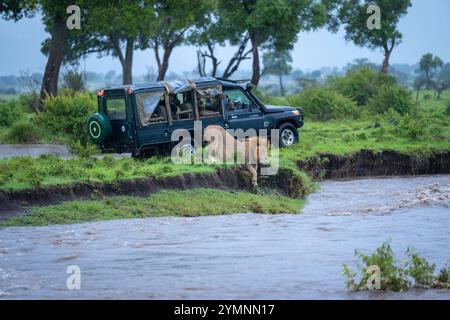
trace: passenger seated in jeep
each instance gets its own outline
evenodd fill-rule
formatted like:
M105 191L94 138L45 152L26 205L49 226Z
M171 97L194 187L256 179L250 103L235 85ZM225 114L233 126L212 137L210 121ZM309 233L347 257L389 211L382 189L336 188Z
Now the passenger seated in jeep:
M160 122L167 121L167 113L164 99L162 99L158 104L148 121L151 122Z
M170 93L169 96L169 103L173 117L175 118L177 113L178 113L178 107L179 107L181 103L176 94Z

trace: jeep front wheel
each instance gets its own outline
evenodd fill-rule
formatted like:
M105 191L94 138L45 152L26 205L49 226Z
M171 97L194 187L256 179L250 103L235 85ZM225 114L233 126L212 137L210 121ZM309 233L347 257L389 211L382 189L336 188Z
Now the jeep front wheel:
M292 124L288 123L283 123L279 128L279 133L280 147L289 147L298 142L299 138L299 135L297 130Z

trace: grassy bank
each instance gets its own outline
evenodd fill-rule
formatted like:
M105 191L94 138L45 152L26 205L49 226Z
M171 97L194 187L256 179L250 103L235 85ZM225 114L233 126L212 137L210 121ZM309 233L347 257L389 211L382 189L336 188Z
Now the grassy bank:
M31 208L29 214L13 217L0 223L0 226L39 226L53 224L68 224L90 221L135 218L157 217L168 216L181 216L185 217L228 214L235 213L266 213L270 214L283 213L298 213L303 203L298 199L293 199L277 195L260 195L244 192L233 192L211 189L194 189L185 191L173 190L165 190L145 198L122 196L109 197L100 200L78 201L67 202L57 205Z
M116 159L111 156L106 156L102 159L93 158L87 159L80 158L65 160L52 155L44 155L36 159L28 157L20 157L0 160L0 189L7 191L19 190L52 185L59 185L80 182L113 182L132 179L148 177L167 177L176 176L186 173L209 173L214 171L217 167L202 165L176 165L171 162L170 158L150 158L144 161L140 161L130 158Z

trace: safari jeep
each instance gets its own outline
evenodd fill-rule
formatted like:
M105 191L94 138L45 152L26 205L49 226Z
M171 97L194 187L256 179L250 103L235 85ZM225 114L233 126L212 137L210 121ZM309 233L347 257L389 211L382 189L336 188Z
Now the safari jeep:
M114 152L118 153L131 152L133 156L141 156L151 152L170 148L174 143L171 139L172 132L177 129L185 129L194 132L194 121L201 121L203 129L210 125L219 125L227 129L267 129L270 134L270 129L279 129L280 146L288 147L297 142L299 138L297 129L303 125L303 111L299 108L272 106L264 105L251 91L252 86L248 83L219 78L208 77L192 80L165 82L158 82L142 85L133 85L112 87L98 91L98 112L89 117L87 124L88 133L92 142L99 145L103 152Z

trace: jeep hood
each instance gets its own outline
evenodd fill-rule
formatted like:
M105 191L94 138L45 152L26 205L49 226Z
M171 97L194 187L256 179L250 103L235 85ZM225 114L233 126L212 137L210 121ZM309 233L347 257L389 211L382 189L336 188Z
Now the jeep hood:
M268 113L275 113L279 112L292 111L296 110L295 108L287 106L279 106L269 105L265 105L266 109Z

